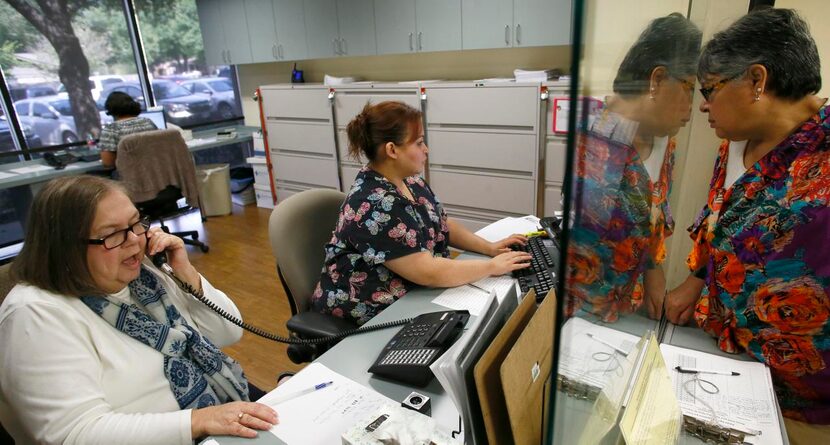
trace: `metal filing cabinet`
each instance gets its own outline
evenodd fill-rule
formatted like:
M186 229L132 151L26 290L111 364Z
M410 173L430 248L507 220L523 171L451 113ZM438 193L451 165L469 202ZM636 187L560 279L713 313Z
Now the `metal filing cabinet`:
M564 185L564 175L566 168L567 133L555 132L553 119L555 114L567 113L567 108L560 105L560 110L555 109L557 99L568 99L568 85L557 82L551 82L544 84L549 90L549 96L547 100L547 108L544 133L545 167L543 190L544 202L541 216L551 216L554 212L562 209L562 196Z
M540 205L539 190L542 155L540 151L541 134L546 103L540 99L540 87L538 83L519 84L461 82L430 84L426 85L426 111L427 133L430 147L429 164L429 177L432 188L443 203L448 214L472 230L477 230L503 217L536 214Z
M293 86L289 84L261 86L264 116L273 171L274 184L278 203L297 192L314 188L340 189L336 148L333 128L332 111L328 87L317 85Z

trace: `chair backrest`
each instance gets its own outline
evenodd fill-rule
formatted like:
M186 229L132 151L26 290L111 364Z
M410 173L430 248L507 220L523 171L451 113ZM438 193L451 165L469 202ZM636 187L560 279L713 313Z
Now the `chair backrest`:
M10 270L11 262L0 266L0 305L11 290L17 283L13 281L10 275Z
M286 287L286 291L293 300L299 313L308 310L311 295L319 280L325 257L324 246L330 240L337 221L338 215L346 195L338 191L327 189L312 189L295 194L277 205L271 215L269 222L269 236L273 253L277 260L277 266Z
M199 207L198 188L194 162L185 142L178 130L157 130L132 134L124 137L118 144L116 162L119 177L133 202L145 202L153 199L168 186L178 187L191 207Z

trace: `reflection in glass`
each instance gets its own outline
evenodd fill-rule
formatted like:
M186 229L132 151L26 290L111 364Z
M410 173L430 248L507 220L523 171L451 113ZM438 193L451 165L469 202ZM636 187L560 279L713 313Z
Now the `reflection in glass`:
M674 137L689 119L696 64L701 40L701 32L681 14L674 13L651 22L628 51L618 69L613 84L613 94L604 101L604 106L589 116L579 137L576 155L573 213L568 259L566 316L583 314L595 316L606 322L615 322L621 314L633 313L645 305L653 318L659 317L665 290L665 280L661 266L666 257L665 239L672 234L674 224L668 200L671 188L676 145Z

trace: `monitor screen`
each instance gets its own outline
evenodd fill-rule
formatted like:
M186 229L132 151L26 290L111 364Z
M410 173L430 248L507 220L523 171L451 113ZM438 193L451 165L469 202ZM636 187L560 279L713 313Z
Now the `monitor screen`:
M166 121L162 107L154 107L142 112L139 116L152 120L155 124L158 129L167 129Z

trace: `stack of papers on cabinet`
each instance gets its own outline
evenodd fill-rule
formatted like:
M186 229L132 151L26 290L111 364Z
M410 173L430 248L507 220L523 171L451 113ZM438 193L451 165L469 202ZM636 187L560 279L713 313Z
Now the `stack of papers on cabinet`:
M551 70L530 70L514 69L514 77L517 82L544 82L559 77L559 70L549 69Z
M353 77L336 77L325 74L324 77L324 85L332 86L337 85L349 84L354 83L356 79Z

